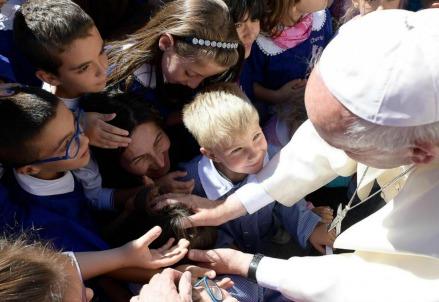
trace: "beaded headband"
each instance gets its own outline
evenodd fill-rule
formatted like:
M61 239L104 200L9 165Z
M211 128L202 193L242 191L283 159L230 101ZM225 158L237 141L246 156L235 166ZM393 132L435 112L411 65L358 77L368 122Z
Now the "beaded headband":
M236 42L229 42L215 41L211 41L206 39L202 39L194 37L188 37L184 38L184 41L190 44L196 45L216 48L233 49L237 49L239 44Z

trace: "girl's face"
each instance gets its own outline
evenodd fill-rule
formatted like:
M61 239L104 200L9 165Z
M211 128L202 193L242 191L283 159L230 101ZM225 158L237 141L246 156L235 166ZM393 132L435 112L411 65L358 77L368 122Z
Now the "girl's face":
M239 22L235 24L238 35L240 40L243 44L245 48L245 58L249 57L251 50L253 44L259 34L260 30L260 21L257 19L251 20L248 13L246 13L243 19Z
M294 6L297 11L302 14L312 13L324 9L328 6L328 0L301 0L296 2Z
M360 11L360 15L364 15L376 10L391 9L396 9L400 8L400 5L401 1L399 0L352 0L354 7L355 7Z
M161 65L164 78L166 82L173 84L178 84L187 86L193 89L197 88L204 79L222 73L228 69L227 67L220 66L210 60L199 58L196 59L184 58L180 56L175 52L173 38L167 35L163 35L159 41L159 47L163 52Z
M145 175L153 179L158 178L166 174L170 168L169 154L168 153L170 146L170 140L164 131L157 125L153 122L148 122L140 125L135 128L131 136L132 141L131 142L121 155L120 164L124 170L134 175L141 176Z

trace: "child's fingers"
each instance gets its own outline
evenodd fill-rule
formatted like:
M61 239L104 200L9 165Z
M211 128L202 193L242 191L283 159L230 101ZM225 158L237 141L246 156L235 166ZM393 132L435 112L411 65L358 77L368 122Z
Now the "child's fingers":
M225 289L231 288L234 284L234 283L230 278L226 277L219 281L216 281L217 285L222 288Z
M170 249L175 240L175 238L169 238L169 239L164 245L157 249L157 251L161 252L161 253Z
M182 192L186 192L194 186L194 180L190 180L188 181L175 181L174 186L176 190L180 190Z
M169 266L174 264L184 258L188 251L187 247L183 249L181 249L174 251L175 252L165 254L162 258L156 261L157 265L158 265L161 267Z
M326 253L325 252L325 251L324 247L318 244L313 244L313 246L316 250L322 254Z
M136 240L134 241L138 244L142 246L149 246L154 240L158 238L162 231L162 229L158 226L156 226L154 227L142 236Z
M104 131L108 133L109 133L121 136L128 136L129 134L129 132L128 131L117 127L107 123L105 121L101 120L98 125Z
M172 180L173 179L186 176L187 174L187 172L185 171L175 171L171 172L167 175L171 176Z
M100 135L102 141L108 144L116 144L125 147L127 147L130 142L131 142L131 138L117 135L106 132L102 132Z

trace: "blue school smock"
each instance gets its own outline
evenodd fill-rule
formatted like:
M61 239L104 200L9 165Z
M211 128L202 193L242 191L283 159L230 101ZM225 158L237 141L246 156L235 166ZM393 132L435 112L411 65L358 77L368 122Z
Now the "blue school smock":
M78 252L102 250L110 248L99 235L90 214L87 201L84 195L81 185L75 180L75 187L74 191L68 193L48 196L39 196L31 194L23 190L17 182L11 172L6 174L4 178L10 194L9 196L12 201L8 203L7 209L3 210L7 215L15 218L10 218L5 221L8 225L3 225L3 229L15 230L17 233L22 230L29 231L40 240L51 241L56 249Z

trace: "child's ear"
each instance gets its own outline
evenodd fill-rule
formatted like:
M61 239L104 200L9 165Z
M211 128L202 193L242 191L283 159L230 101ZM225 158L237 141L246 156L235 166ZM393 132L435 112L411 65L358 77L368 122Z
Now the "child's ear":
M200 153L205 156L214 161L216 160L216 158L213 152L210 150L203 147L200 148Z
M38 166L32 165L27 165L15 169L17 173L27 175L33 175L38 174L41 170Z
M52 73L41 70L37 70L35 74L37 78L44 82L45 82L53 86L59 86L61 83L58 77Z
M411 154L410 156L413 163L418 164L427 164L431 162L436 156L437 158L437 148L433 143L429 142L416 142L414 147L411 150Z
M167 34L163 34L159 39L159 46L160 50L165 51L169 49L169 48L174 46L174 39L172 36L172 35L165 33Z

